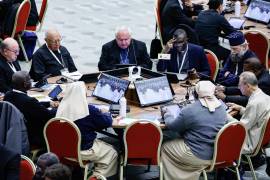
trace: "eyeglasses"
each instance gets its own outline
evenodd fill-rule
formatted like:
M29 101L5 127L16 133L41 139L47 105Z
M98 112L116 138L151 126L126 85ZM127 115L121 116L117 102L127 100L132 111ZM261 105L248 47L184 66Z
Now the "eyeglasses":
M47 39L48 43L53 44L60 44L62 40L63 39L51 40L48 39L48 41Z
M14 50L7 48L7 50L12 52L16 54L17 55L19 55L19 50Z

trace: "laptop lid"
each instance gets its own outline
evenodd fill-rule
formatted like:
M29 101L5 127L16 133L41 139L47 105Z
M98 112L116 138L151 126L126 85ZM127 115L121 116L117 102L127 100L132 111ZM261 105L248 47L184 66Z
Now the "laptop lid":
M166 76L161 76L163 77L160 77L149 79L144 80L136 81L134 83L138 97L141 106L147 106L155 104L159 104L165 102L172 101L173 99L173 95L171 90L170 85Z
M245 22L245 19L243 19L236 17L230 17L229 21L228 21L230 24L232 26L236 29L238 30L243 29L243 26Z
M126 91L128 88L130 81L119 78L103 73L100 76L92 95L100 99L114 103L118 103L121 97L125 95Z
M246 11L244 16L249 19L257 21L265 24L269 23L270 19L270 2L265 0L251 0L251 1Z

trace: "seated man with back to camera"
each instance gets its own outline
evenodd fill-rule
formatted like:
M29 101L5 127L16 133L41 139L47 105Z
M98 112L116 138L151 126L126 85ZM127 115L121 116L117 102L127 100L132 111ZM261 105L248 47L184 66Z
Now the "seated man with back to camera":
M36 51L33 55L32 64L30 72L31 77L36 81L41 79L45 76L51 74L52 76L56 76L61 75L63 71L67 72L73 72L77 71L77 69L70 54L67 49L63 46L61 44L61 36L59 32L55 29L50 29L46 31L45 35L45 39L46 43Z
M173 39L169 40L166 45L162 52L163 53L168 53L171 55L170 60L159 60L158 64L157 65L157 70L160 71L165 71L177 73L184 73L184 75L188 71L194 68L199 74L202 77L209 77L210 75L210 69L207 58L205 54L204 49L200 46L190 43L187 42L187 35L185 31L181 29L177 29L173 34Z
M12 86L11 81L13 73L17 71L21 70L21 68L17 60L17 56L19 55L19 46L17 42L17 41L12 38L6 38L0 45L0 92L6 92L10 90L12 90Z
M244 61L244 65L243 67L244 71L249 71L253 72L256 76L258 81L258 86L262 91L268 95L270 95L270 76L269 71L265 69L265 68L261 63L259 59L255 57L251 57L253 58L249 58ZM234 86L226 87L221 85L216 87L216 90L215 94L217 97L225 102L232 102L238 104L242 106L246 106L248 102L248 97L243 95L238 87Z
M197 93L195 102L184 107L175 119L167 110L164 115L164 119L166 126L170 131L168 133L164 132L164 137L170 139L162 144L161 159L163 164L164 172L164 180L171 180L176 178L180 180L198 180L201 173L204 168L210 165L213 157L215 136L224 125L227 119L227 114L224 106L214 95L215 85L209 81L200 81L195 88L196 93Z
M12 79L12 84L14 88L13 90L7 92L4 98L4 101L8 101L17 107L21 111L24 116L26 120L27 131L29 139L30 145L34 145L40 147L46 147L45 142L43 135L43 129L48 120L54 117L56 113L55 109L50 110L46 107L58 107L58 102L40 102L35 98L31 97L27 95L27 91L31 88L31 80L28 72L24 71L18 71L13 74Z
M221 36L221 32L223 32L226 36L235 31L235 30L230 24L225 17L221 14L223 10L223 0L209 0L208 4L209 8L208 10L203 11L199 14L195 24L195 29L198 34L200 43L205 49L208 49L215 53L216 56L218 57L219 61L225 61L229 55L230 54L230 50L224 47L219 44L219 37Z
M77 82L69 83L64 92L64 96L58 108L57 112L56 117L61 117L66 118L75 123L78 127L80 131L82 139L81 140L81 154L82 160L88 160L94 163L93 172L93 177L100 174L113 179L117 171L117 159L118 155L116 151L112 145L108 144L101 140L97 138L97 133L95 132L112 126L113 120L108 110L103 109L99 109L92 105L88 105L86 97L86 88L84 83L80 81Z
M255 53L249 49L248 44L245 38L243 33L239 31L234 31L236 32L231 33L228 37L231 50L231 53L225 62L225 64L223 68L220 72L218 76L218 82L223 85L226 86L237 86L239 80L239 76L243 71L243 65L245 60L252 57L256 57Z
M132 64L146 68L151 69L152 67L152 63L147 52L146 44L145 43L132 38L132 34L130 28L123 26L119 27L117 27L115 35L115 39L107 43L102 46L102 51L99 63L98 64L99 71L103 71L110 70L118 68L117 64Z

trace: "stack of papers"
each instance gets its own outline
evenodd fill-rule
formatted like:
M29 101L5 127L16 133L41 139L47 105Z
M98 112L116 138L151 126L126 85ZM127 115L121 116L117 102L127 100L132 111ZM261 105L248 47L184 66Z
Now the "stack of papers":
M46 102L51 101L50 97L47 96L43 94L39 93L35 94L31 94L28 96L36 98L39 102Z
M70 73L66 71L64 72L62 72L62 76L63 76L74 81L78 81L82 76L84 74L82 74L78 71L77 71Z

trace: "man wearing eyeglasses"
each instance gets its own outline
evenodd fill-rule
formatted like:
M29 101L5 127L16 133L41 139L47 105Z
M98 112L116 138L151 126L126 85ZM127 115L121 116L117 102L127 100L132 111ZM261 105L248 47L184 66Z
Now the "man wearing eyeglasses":
M77 71L77 69L70 54L67 49L63 46L61 44L61 36L59 32L55 29L51 29L45 32L45 39L46 43L35 52L32 59L32 64L30 72L31 77L35 80L39 80L43 78L45 76L51 74L52 76L56 76L60 75L64 72L72 72Z
M17 61L17 57L19 53L19 47L17 41L12 38L6 38L0 45L0 92L7 92L8 90L12 90L11 80L14 73L15 72L21 70L19 63Z

